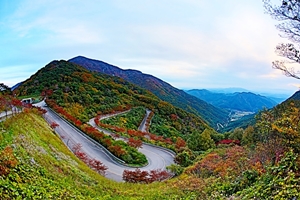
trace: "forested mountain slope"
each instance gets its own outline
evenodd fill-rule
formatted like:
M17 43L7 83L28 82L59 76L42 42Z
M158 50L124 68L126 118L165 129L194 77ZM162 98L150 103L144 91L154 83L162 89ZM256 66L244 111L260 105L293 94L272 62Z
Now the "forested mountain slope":
M98 91L104 92L99 97L107 97L105 107L98 107L99 111L103 113L113 111L116 105L127 108L130 106L149 107L163 117L169 116L178 123L171 125L185 127L184 133L191 133L186 144L184 141L176 142L177 150L176 161L177 165L169 168L180 177L160 183L155 183L147 185L141 184L115 183L104 179L89 170L64 147L59 139L41 117L37 115L38 111L34 109L26 109L20 114L0 124L0 171L4 178L0 178L0 195L4 198L29 198L39 197L44 199L61 198L96 199L100 197L111 199L179 199L183 198L192 199L226 199L230 198L247 199L296 199L300 197L299 158L300 146L299 121L300 116L299 101L295 100L287 101L272 109L261 112L256 118L255 124L244 129L240 128L224 134L214 134L206 124L196 124L198 118L170 105L160 100L149 92L118 78L92 73L77 65L64 61L53 61L26 81L16 90L17 94L37 94L45 89L49 99L55 101L66 109L71 108L79 113L78 117L82 120L98 111L90 110L100 103L85 101L88 96L95 96ZM194 133L198 130L202 130L206 129L199 134ZM117 98L117 102L109 98ZM125 101L131 96L130 102ZM113 91L113 95L109 95Z
M278 104L277 103L271 99L264 96L258 95L250 92L246 92L224 93L215 93L208 90L202 89L195 89L191 90L188 90L187 93L192 95L209 103L210 103L215 106L220 108L236 110L247 112L256 112L264 108L271 108Z
M208 122L212 126L216 128L217 123L223 124L227 122L228 118L228 112L224 110L215 107L210 104L184 92L157 78L151 75L143 74L142 72L135 70L124 70L117 67L98 60L94 60L80 56L68 60L74 64L75 63L84 67L89 70L101 73L120 77L130 82L148 90L155 94L159 98L185 110L200 116Z
M27 95L36 95L40 94L44 91L51 93L48 97L49 100L54 100L58 105L63 107L67 112L84 123L96 115L110 113L118 111L127 110L133 107L140 106L150 109L165 122L166 126L162 127L165 133L174 133L174 127L178 136L188 134L194 132L201 132L205 129L210 127L199 117L193 114L189 113L166 102L161 100L149 91L141 88L120 78L97 73L93 73L82 67L73 63L65 61L53 61L33 75L14 91L18 95L26 96Z
M294 100L300 100L300 91L295 92L291 97L290 97L285 101Z

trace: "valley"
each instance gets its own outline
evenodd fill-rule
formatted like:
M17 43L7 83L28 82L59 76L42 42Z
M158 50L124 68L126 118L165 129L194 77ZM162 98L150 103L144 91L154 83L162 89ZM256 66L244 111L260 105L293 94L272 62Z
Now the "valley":
M245 111L231 110L229 114L230 122L239 120L240 119L245 116L250 115L255 113L253 112Z
M64 60L51 62L20 84L12 92L6 89L1 91L0 100L1 113L9 112L16 107L23 110L0 122L0 152L5 158L0 156L0 171L4 178L0 180L0 191L2 196L27 197L39 195L48 200L49 195L58 198L63 195L69 198L73 196L95 200L98 194L115 199L176 199L180 198L199 199L226 199L232 196L239 198L252 198L257 190L262 198L269 195L270 181L280 187L278 181L287 176L284 166L298 165L298 161L292 159L298 157L300 135L296 124L298 120L300 107L298 92L278 105L266 97L247 92L228 94L214 94L208 91L194 90L198 96L192 97L175 88L162 86L153 92L169 91L168 98L177 98L176 102L157 96L145 87L141 87L118 77L91 71L79 65ZM298 168L288 167L289 172L297 181L293 182L288 177L286 184L297 189ZM20 103L23 97L33 97L46 100L34 105ZM38 174L35 179L42 183L44 188L52 188L50 192L45 192L26 178ZM203 119L195 107L191 107L191 101L204 107L209 114ZM35 171L22 178L22 184L11 184L19 181L9 177L20 177L24 169ZM220 122L218 117L211 117L218 110L227 115L226 120ZM182 97L188 104L180 108L175 106ZM50 176L57 186L45 185ZM138 74L146 80L148 76L130 69L130 73ZM205 97L207 102L196 100L200 94ZM150 76L158 85L166 83ZM63 186L67 188L64 192L53 192ZM279 172L272 171L278 166L282 168ZM104 70L110 70L110 65L105 64ZM185 106L190 106L191 112L186 111ZM34 185L35 189L28 187L27 183ZM287 190L295 197L295 191ZM60 177L64 177L65 183L61 182ZM25 187L30 193L23 193ZM178 92L179 96L174 95L174 91ZM73 179L77 180L75 187ZM7 190L3 185L9 185ZM152 193L144 192L150 189ZM14 195L12 191L19 191ZM7 164L7 158L11 164ZM48 172L46 176L41 174Z
M0 5L0 38L0 200L232 200L300 200L300 7L300 0L222 1L137 1L94 1L66 0L52 1L30 0L15 1L1 0Z
M205 120L209 125L215 128L217 123L226 123L228 119L228 113L226 110L220 109L208 103L193 96L188 94L182 90L178 89L158 78L148 74L143 74L142 72L135 70L124 70L116 66L97 60L91 59L81 56L77 56L77 57L70 59L69 62L79 65L93 72L96 72L100 74L106 74L112 76L119 77L127 81L151 92L155 95L162 100L167 102L188 112L199 116Z

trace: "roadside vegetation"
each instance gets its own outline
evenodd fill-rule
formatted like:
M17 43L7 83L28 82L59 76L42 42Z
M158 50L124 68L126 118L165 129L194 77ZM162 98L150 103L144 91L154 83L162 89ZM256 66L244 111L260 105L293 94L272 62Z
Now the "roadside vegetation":
M141 199L178 199L182 198L195 199L288 199L299 198L300 182L299 136L299 107L300 103L296 101L277 106L274 110L266 110L259 115L255 126L225 134L227 142L219 143L192 159L187 167L176 165L168 167L178 176L170 180L160 183L156 182L152 183L151 178L160 172L154 172L150 175L138 170L135 174L124 174L124 180L135 183L116 183L105 178L95 171L91 169L68 149L41 116L42 112L36 109L26 109L22 112L0 123L0 174L0 193L2 199L32 198L51 199ZM176 144L178 149L183 151L186 147L184 139ZM234 143L241 136L241 145ZM133 176L137 177L134 179L126 179Z
M53 153L46 153L54 150L47 146L51 142L48 135L43 144L40 140L45 137L34 135L30 139L26 139L30 134L51 134L56 137L48 125L40 124L45 122L32 111L27 109L22 113L1 123L0 147L2 152L1 163L1 191L4 197L11 195L22 195L29 186L29 195L31 189L28 183L32 180L40 181L42 186L49 189L51 195L68 195L67 199L76 196L97 199L97 195L103 195L113 199L179 199L183 198L192 199L300 199L300 102L296 100L289 100L269 110L264 110L257 115L252 126L241 127L222 134L218 133L197 117L160 100L152 94L115 77L101 76L89 72L77 66L64 61L56 61L51 63L29 79L15 93L19 95L28 95L40 92L46 97L48 105L82 130L124 159L130 158L132 162L140 162L139 155L134 153L140 146L140 141L145 141L172 149L176 152L175 163L167 168L177 177L162 183L152 183L153 177L163 177L168 175L158 172L146 172L138 170L134 172L127 172L123 175L124 181L144 184L115 183L103 178L95 172L90 171L82 174L82 169L91 170L83 162L75 158L76 164L72 161L62 159ZM144 108L149 108L152 112L149 133L136 130L137 124L143 117L132 117L132 113L118 117L107 124L101 122L100 118L96 116L95 121L99 126L113 130L118 135L124 135L130 139L128 143L121 144L86 124L90 117L132 109L139 114ZM46 195L44 191L33 184L34 195ZM30 143L22 144L24 137L26 142L39 141L37 146ZM53 143L56 152L65 153L63 149L59 150ZM41 163L51 163L50 169ZM30 180L25 179L23 173L28 174ZM62 175L61 179L56 179L57 174ZM1 105L1 111L5 111L5 106ZM0 99L8 99L3 94ZM32 167L35 175L30 175ZM11 107L12 101L7 100L8 103ZM93 176L85 175L92 172ZM95 189L101 187L101 192ZM62 143L57 139L56 144ZM44 133L40 129L49 131ZM51 158L43 157L51 155Z
M67 148L44 120L38 110L34 109L31 110L27 109L25 111L0 123L0 199L175 199L182 198L187 195L183 191L170 187L172 184L168 181L160 183L156 182L149 185L125 183L119 183L106 179L95 171L91 169L79 159Z
M127 165L139 167L143 166L147 164L147 160L144 154L140 153L137 149L123 141L119 140L115 140L112 136L104 134L104 133L99 131L95 128L87 124L83 124L82 122L71 115L67 112L62 107L58 106L55 102L51 100L46 100L47 104L56 112L69 121L74 125L96 141L106 148L113 154L117 157L124 161Z
M138 130L138 128L142 121L146 113L145 108L141 107L133 107L129 112L119 115L113 116L115 117L110 117L106 119L101 120L103 124L113 125L118 127L127 129Z
M33 75L14 91L17 96L40 95L47 98L47 104L72 123L103 145L114 154L128 163L141 166L146 164L146 159L133 146L120 141L115 141L110 137L97 132L85 123L97 115L109 114L136 108L141 107L150 109L154 113L154 118L152 126L155 132L150 132L149 137L138 138L140 133L136 130L128 129L128 130L118 126L108 127L120 133L124 132L130 136L134 140L150 139L150 143L156 144L176 151L176 144L178 140L183 139L189 143L188 147L193 146L192 142L194 137L200 136L204 130L217 134L214 130L207 125L201 118L175 107L170 104L159 99L147 90L138 87L122 79L105 75L100 75L96 73L92 73L77 65L64 61L53 61Z
M263 111L256 116L256 124L245 129L238 128L231 132L224 133L225 140L220 141L217 146L210 149L197 156L187 168L185 168L183 174L179 177L185 177L182 181L178 181L182 187L195 192L200 199L300 199L300 159L299 155L300 149L300 110L300 101L288 101L277 106L273 109ZM174 167L174 171L179 168Z

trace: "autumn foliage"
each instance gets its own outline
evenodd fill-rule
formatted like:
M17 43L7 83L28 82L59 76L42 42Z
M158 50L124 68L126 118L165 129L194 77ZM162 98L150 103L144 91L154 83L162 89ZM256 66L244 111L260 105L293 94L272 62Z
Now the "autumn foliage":
M74 117L75 116L70 115L68 112L67 113L63 107L57 105L54 100L48 100L47 98L46 103L47 103L49 107L53 108L56 112L64 116L67 120L71 122L78 127L82 125L82 122Z
M175 147L176 151L180 151L182 149L186 146L186 143L182 138L178 137L176 141Z
M52 122L50 125L51 128L54 129L60 125L55 122Z
M22 106L23 105L21 101L13 96L9 94L1 94L0 92L0 113L3 112L8 113L8 111L12 111L12 114L16 114L14 113L19 111L17 110L20 109Z
M35 107L33 108L37 109L39 114L42 115L46 114L47 112L48 111L40 107Z
M151 170L150 172L146 171L143 171L139 169L137 169L133 171L128 170L124 170L123 175L123 179L125 182L136 183L151 183L157 181L162 181L172 176L172 174L165 170Z
M146 121L146 125L145 123L146 128L146 132L149 132L151 120L154 115L154 113L155 112L151 111Z
M143 141L147 142L151 142L163 144L166 146L168 145L173 148L174 143L171 138L165 138L165 137L150 133L137 130L127 129L107 124L101 122L101 116L97 116L94 120L95 123L100 127L111 130L111 131L115 132L115 134L119 136L119 134L129 137L129 141L128 144L133 147L135 148L139 148L141 146L136 146L137 144L142 142ZM148 122L148 126L149 125L151 117L150 117L153 112L151 112L149 117L147 118L146 125ZM184 144L180 144L178 145L182 145ZM183 139L181 142L183 141L184 143Z
M235 145L235 146L227 148L222 149L218 151L217 150L206 155L203 159L187 170L188 175L189 174L193 174L197 176L204 177L215 176L219 177L223 177L223 178L228 175L233 175L233 174L237 175L241 173L241 172L250 168L249 160L247 158L247 150L242 147Z
M75 144L72 149L75 155L81 160L85 163L91 168L98 172L100 174L104 176L107 169L108 169L101 161L94 159L88 157L86 153L81 150L81 144L77 143L79 144Z
M117 145L112 145L107 148L113 153L119 157L126 154L126 152L121 146L116 144Z
M129 137L127 144L137 149L141 147L142 145L142 141L140 139L130 138Z
M11 147L7 146L1 151L0 156L0 177L3 176L5 176L9 174L11 169L13 169L18 163L17 159L16 158L13 153L13 151Z
M240 145L240 141L238 140L225 139L220 141L217 143L217 145L222 144L233 144Z
M82 124L82 122L71 115L63 108L57 105L55 101L53 100L47 100L47 104L51 107L57 112L63 116L69 121L73 123L73 124L92 138L101 144L117 157L123 160L128 164L145 164L147 161L146 157L135 149L128 145L124 142L122 141L118 141L114 140L111 136L107 135L106 135L95 128L87 124ZM79 151L78 156L79 157L84 160L84 158ZM100 119L96 118L95 118L95 122L96 122ZM126 156L128 154L131 156Z

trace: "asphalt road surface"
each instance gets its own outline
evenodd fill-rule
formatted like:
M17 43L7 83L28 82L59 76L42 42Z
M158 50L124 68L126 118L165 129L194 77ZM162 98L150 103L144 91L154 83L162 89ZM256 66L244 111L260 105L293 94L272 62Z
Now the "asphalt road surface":
M50 123L54 122L58 124L59 126L55 128L55 132L59 135L63 142L71 149L77 144L81 144L81 150L86 153L88 157L96 159L102 162L107 168L105 177L120 182L122 181L122 174L125 169L130 170L134 170L136 169L123 165L116 161L105 151L101 145L91 139L69 123L60 117L50 109L45 106L45 102L43 101L34 105L37 106L42 107L48 111L43 117ZM148 161L148 165L139 169L143 170L147 170L147 171L159 169L161 170L165 170L167 166L168 166L174 163L174 158L175 154L165 149L147 144L143 144L139 151L146 156ZM96 126L94 120L90 120L90 125ZM99 129L108 135L110 132L102 129Z
M146 110L146 114L143 120L138 129L139 130L143 132L147 132L147 131L146 128L147 130L146 122L151 112L151 110L147 109Z

